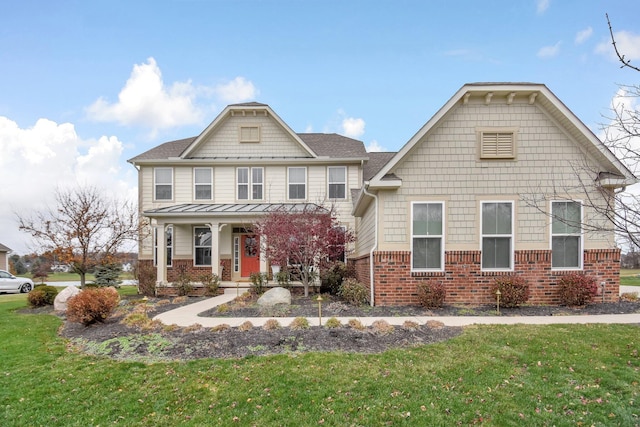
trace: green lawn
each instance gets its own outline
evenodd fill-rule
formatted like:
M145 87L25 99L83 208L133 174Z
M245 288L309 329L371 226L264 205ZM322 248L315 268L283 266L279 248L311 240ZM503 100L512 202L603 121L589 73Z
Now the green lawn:
M57 272L49 275L44 281L46 283L54 282L73 281L80 281L80 275L76 273L69 273ZM133 274L129 272L124 272L120 274L120 280L126 280L133 279ZM86 281L91 282L95 280L95 276L92 274L86 274ZM32 277L31 273L20 276L33 278ZM42 279L34 279L34 282L39 283Z
M621 269L620 274L620 284L626 286L640 286L640 269Z
M632 426L640 424L640 390L639 327L627 325L485 326L467 328L461 336L449 342L374 355L340 354L295 354L241 359L144 364L137 362L122 362L76 354L55 334L62 321L53 316L18 314L13 311L25 305L25 295L0 297L0 425L23 426L100 426L113 425L141 426L210 425L306 426L467 425L477 424L489 426L560 425Z

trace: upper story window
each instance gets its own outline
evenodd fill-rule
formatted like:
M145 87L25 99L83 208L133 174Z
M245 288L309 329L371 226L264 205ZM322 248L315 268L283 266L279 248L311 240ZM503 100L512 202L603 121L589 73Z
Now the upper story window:
M166 264L168 267L172 266L173 232L173 227L170 226L166 228L165 235L166 259ZM154 256L153 261L154 265L157 265L158 243L158 234L159 228L155 226L154 231Z
M512 129L499 130L495 131L486 129L479 132L480 138L480 159L514 159L516 156L516 131Z
M264 169L261 167L242 167L237 169L237 196L238 200L263 200L264 175Z
M173 168L154 168L154 190L155 200L173 200Z
M482 202L481 212L482 260L482 270L511 270L513 267L513 202Z
M260 126L256 125L252 126L241 126L239 130L239 137L241 143L256 143L260 142Z
M341 166L339 167L328 167L328 194L330 199L346 199L346 167Z
M444 268L444 203L440 202L414 202L412 205L412 270L416 271L425 270L443 270Z
M196 200L211 200L213 192L213 172L212 168L194 168L194 195Z
M291 200L306 200L306 174L307 170L306 167L288 167L288 198Z
M552 208L551 244L552 248L552 268L563 269L582 269L582 207L580 202L574 201L552 201Z

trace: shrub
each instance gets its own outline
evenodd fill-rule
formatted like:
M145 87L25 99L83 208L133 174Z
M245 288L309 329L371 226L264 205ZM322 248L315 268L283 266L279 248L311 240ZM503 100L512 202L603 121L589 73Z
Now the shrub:
M275 319L268 319L263 326L263 329L266 330L273 330L280 329L281 327L280 323Z
M106 288L86 289L68 300L67 305L67 317L69 321L89 325L98 322L103 322L111 313L117 305L120 299L117 291L111 287Z
M307 318L303 317L297 317L290 323L289 327L294 330L309 329L310 327L309 323Z
M365 326L357 319L350 319L348 322L348 326L353 329L360 330L362 330L361 331L365 329Z
M225 303L222 304L216 307L216 312L219 313L225 313L229 311L230 309L229 305Z
M187 326L182 329L182 333L193 333L200 332L204 329L202 325L198 323L194 323L194 324Z
M407 330L415 330L419 328L419 324L418 323L413 321L408 320L403 323L402 327Z
M345 264L341 262L336 262L329 267L321 272L320 276L321 282L321 286L320 291L323 293L328 293L332 295L338 295L342 282L345 277L347 268Z
M260 295L265 292L265 289L267 282L268 277L266 273L254 272L250 274L250 278L254 292L258 295Z
M362 305L367 303L369 299L369 294L368 290L365 285L352 278L347 278L349 279L344 280L340 287L339 296L346 302L353 305L357 306Z
M207 295L212 296L217 295L220 283L220 279L218 275L210 273L206 273L201 275L199 279L205 288Z
M34 288L28 295L28 300L29 304L33 307L42 307L48 305L53 305L56 296L57 296L58 291L56 287L44 285L45 286L39 285Z
M156 270L153 265L149 262L139 262L136 267L134 271L134 275L138 280L138 290L141 295L148 296L155 296L156 288Z
M146 312L138 312L134 311L124 317L121 321L122 324L132 327L136 327L144 329L150 325L151 321Z
M338 328L342 327L342 325L340 321L336 318L334 317L332 317L328 319L325 324L325 327L330 328Z
M582 274L574 273L562 277L558 283L558 288L560 304L568 306L582 306L592 301L597 294L598 288L595 278Z
M427 308L438 308L443 306L446 294L446 289L444 284L439 281L422 282L417 285L417 295L420 305Z
M194 289L194 287L191 283L191 277L185 265L181 265L177 267L177 281L174 285L177 287L179 296L186 296L190 294Z
M394 326L390 325L387 321L380 319L375 321L374 321L371 326L373 330L376 334L382 335L386 335L392 333L394 330Z
M239 330L244 332L247 331L251 330L253 328L253 324L249 321L245 321L240 325L238 327Z
M211 328L211 331L215 333L218 333L226 331L230 329L230 325L226 324L220 324Z
M290 282L290 276L289 272L285 269L286 270L280 270L275 276L276 281L277 281L279 286L284 288L289 289L291 285Z
M529 283L524 278L516 276L508 276L506 277L496 278L492 287L491 288L491 294L495 297L498 290L500 291L500 305L504 307L517 307L527 301L530 295Z

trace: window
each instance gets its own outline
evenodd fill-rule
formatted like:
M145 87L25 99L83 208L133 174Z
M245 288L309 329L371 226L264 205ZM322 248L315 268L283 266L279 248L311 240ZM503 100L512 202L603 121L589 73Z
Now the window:
M328 167L328 193L330 199L346 199L346 167Z
M251 143L260 142L260 126L241 126L239 131L240 137L240 142L248 143L247 142Z
M334 262L338 261L341 262L346 263L347 261L346 257L347 253L346 248L346 236L347 230L346 226L339 225L333 228L333 235L330 240L332 242L329 246L329 261Z
M582 260L581 251L582 244L581 233L582 235L581 224L582 220L581 203L576 201L554 201L552 204L552 240L551 244L552 248L552 268L565 269L578 269L582 268Z
M173 227L170 226L166 228L165 234L166 238L165 242L166 252L166 264L168 267L172 266L172 250L173 244L172 246L173 236ZM154 230L154 256L153 261L154 265L157 265L158 243L158 232L159 228L155 227Z
M511 159L515 158L515 133L512 131L508 132L481 132L481 153L480 157L484 159Z
M196 200L212 200L213 177L212 168L194 168L194 195Z
M212 233L210 227L194 227L194 244L195 266L211 266L212 248Z
M306 167L289 167L288 170L288 198L291 200L302 199L302 200L306 199Z
M443 270L444 248L443 239L444 221L443 216L444 204L441 202L431 202L427 203L419 202L414 202L412 206L412 270Z
M237 169L237 198L240 200L259 200L263 199L263 184L264 180L263 178L264 172L263 168L259 167L253 168L244 167Z
M508 270L512 269L513 250L513 202L482 202L482 217L481 224L482 232L482 268L489 270Z
M172 200L173 174L173 169L169 168L155 168L154 171L155 199L156 200Z

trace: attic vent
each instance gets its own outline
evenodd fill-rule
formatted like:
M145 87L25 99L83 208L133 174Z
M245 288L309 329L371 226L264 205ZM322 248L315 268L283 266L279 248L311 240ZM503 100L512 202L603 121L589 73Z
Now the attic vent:
M506 132L481 132L481 153L480 157L484 159L511 159L515 158L515 132L511 131Z
M260 142L260 126L241 126L239 132L240 142L245 143L255 143Z

